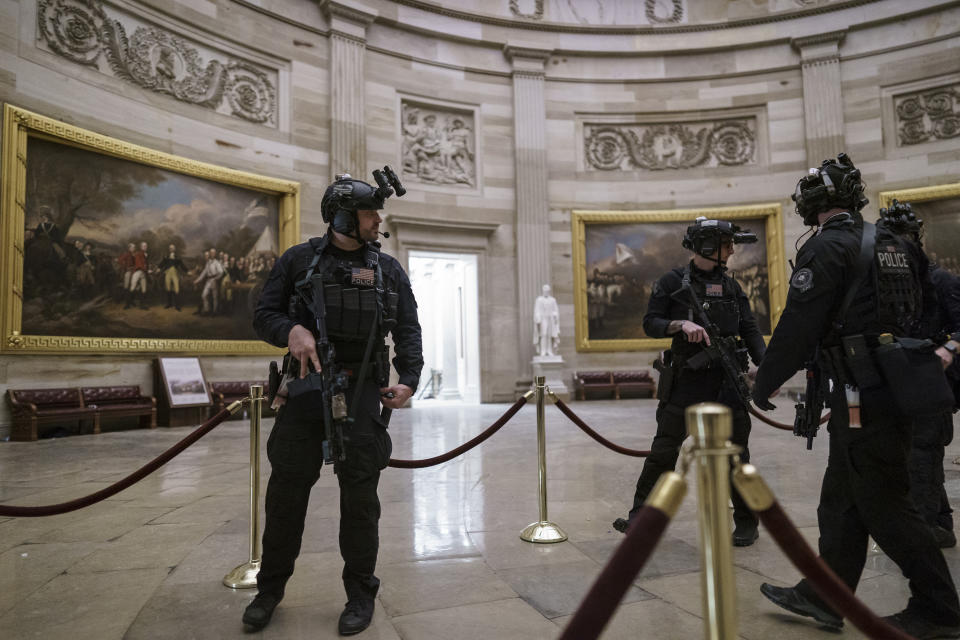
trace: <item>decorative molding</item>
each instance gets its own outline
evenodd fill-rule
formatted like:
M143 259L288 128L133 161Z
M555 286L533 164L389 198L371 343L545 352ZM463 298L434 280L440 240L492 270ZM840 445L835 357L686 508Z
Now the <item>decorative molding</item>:
M846 29L832 31L808 36L791 39L791 46L798 52L809 46L834 42L839 46L845 37L846 33Z
M935 87L893 96L898 146L914 145L926 142L960 137L960 81Z
M519 4L519 0L509 0L509 8L512 15L521 18L535 20L542 20L544 13L544 0L534 0L534 11L531 13L523 13L520 9Z
M755 116L741 118L671 123L627 124L606 123L600 124L584 124L584 159L586 169L606 171L686 169L697 167L735 166L757 164L757 121Z
M670 1L672 5L672 10L668 16L664 17L658 16L656 12L658 0L649 0L645 0L645 17L649 20L651 24L679 24L684 22L685 13L684 0L659 0L660 1Z
M365 27L373 23L377 15L376 13L357 6L351 6L336 0L319 0L319 8L329 17L333 16L345 19L359 24Z
M476 114L473 109L466 107L462 109L449 106L401 97L400 103L402 144L401 155L402 178L404 182L410 181L431 185L458 186L473 188L478 187Z
M139 17L112 7L108 10L100 0L39 0L37 6L38 38L42 46L60 56L154 92L171 96L180 101L271 127L277 127L277 71L234 57L151 24Z

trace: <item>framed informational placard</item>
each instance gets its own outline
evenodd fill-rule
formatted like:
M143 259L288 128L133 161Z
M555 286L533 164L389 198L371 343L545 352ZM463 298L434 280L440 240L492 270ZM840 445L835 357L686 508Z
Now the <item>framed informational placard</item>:
M205 406L210 404L211 400L199 359L195 357L160 357L158 361L158 366L170 408Z
M299 183L238 171L164 153L73 126L8 104L4 106L0 215L0 353L155 353L192 355L274 353L278 350L258 339L252 328L252 315L258 296L278 255L299 240Z
M746 293L760 329L766 335L770 334L782 311L786 296L780 203L728 207L679 210L644 211L573 211L572 216L576 347L578 351L622 351L662 349L669 345L670 340L653 338L645 334L642 323L653 285L659 277L674 267L681 267L691 259L691 253L680 245L685 228L699 216L732 221L756 234L759 240L756 244L739 245L727 265Z

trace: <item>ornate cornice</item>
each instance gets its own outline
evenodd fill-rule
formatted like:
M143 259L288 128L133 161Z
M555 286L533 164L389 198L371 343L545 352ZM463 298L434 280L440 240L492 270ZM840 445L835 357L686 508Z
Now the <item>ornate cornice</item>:
M800 51L809 46L834 42L839 46L845 37L847 30L843 29L829 32L791 39L791 45L795 50Z
M324 15L330 18L331 16L345 19L366 27L373 23L377 16L377 13L360 6L353 4L349 4L336 0L319 0L319 6Z

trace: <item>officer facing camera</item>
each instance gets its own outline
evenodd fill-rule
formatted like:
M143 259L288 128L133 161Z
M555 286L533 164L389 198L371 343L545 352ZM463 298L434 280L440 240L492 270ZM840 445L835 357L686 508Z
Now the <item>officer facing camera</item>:
M817 416L824 399L832 414L829 423L829 456L818 508L820 558L855 592L866 560L869 535L908 578L911 594L907 609L885 620L918 639L960 637L960 603L946 563L934 537L910 500L907 458L910 447L912 421L919 415L936 415L952 406L953 399L945 380L941 358L949 357L947 350L924 337L920 328L929 322L931 288L924 255L917 244L890 229L885 220L876 225L865 223L859 211L866 204L860 172L849 157L842 153L800 179L793 195L797 214L817 231L799 250L790 283L786 305L758 371L753 396L759 406L769 405L767 397L797 371L812 361L810 379L820 380L808 402L815 402ZM760 591L778 606L838 630L844 620L816 594L805 579L792 588L763 584Z
M672 269L654 284L642 327L648 336L657 338L673 336L671 347L653 365L661 373L658 387L657 432L637 483L633 504L627 519L619 518L613 523L613 528L625 533L661 474L674 469L682 441L687 437L684 414L688 406L702 402L720 402L730 407L733 413L733 442L743 448L740 460L749 461L748 440L751 424L745 403L749 401L749 392L743 379L748 356L758 364L764 355L764 343L745 294L735 279L726 272L726 263L736 244L757 242L755 235L728 221L699 218L686 229L681 245L694 254L686 267ZM758 537L757 518L733 489L735 531L732 543L737 546L750 546Z
M265 627L281 599L299 553L310 492L324 462L332 465L340 488L340 521L339 544L344 563L342 578L348 600L337 625L340 635L357 634L370 624L380 581L374 574L378 550L380 505L377 494L380 471L388 465L392 447L387 430L390 410L402 407L416 389L423 364L421 333L414 296L407 275L395 258L381 252L377 239L385 198L406 193L392 169L374 170L377 187L343 174L327 188L321 203L322 218L329 226L326 234L290 248L280 257L268 278L255 311L254 328L263 341L289 349L281 371L273 372L269 393L272 405L278 408L275 424L266 446L272 469L266 493L266 513L257 596L244 611L243 622L254 630ZM387 334L392 337L399 383L391 387Z

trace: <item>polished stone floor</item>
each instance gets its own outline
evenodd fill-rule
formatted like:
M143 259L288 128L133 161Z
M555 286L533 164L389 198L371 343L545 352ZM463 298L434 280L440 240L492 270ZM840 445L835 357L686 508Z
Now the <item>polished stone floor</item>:
M488 442L453 461L423 470L387 469L381 478L382 522L378 574L383 581L373 625L359 637L374 639L530 640L556 638L622 537L609 524L626 511L642 461L609 451L583 434L551 405L546 410L549 517L569 534L568 542L538 546L520 540L519 532L538 517L535 409L529 405ZM231 591L220 584L225 573L249 557L248 423L234 420L219 427L158 472L111 499L73 513L44 518L0 519L0 637L7 639L206 639L248 637L239 621L253 590ZM108 486L184 437L189 428L134 430L23 443L0 443L0 503L38 505L67 501ZM694 481L687 499L602 637L675 639L703 637ZM325 469L312 497L302 553L285 599L261 638L332 638L344 600L336 540L338 501L335 477ZM764 531L754 547L734 550L741 637L753 640L864 636L852 628L835 634L772 606L757 592L761 581L792 584L799 575ZM815 545L817 535L815 510L827 445L825 433L808 453L799 439L756 422L750 444L755 462L803 534ZM394 458L426 458L445 452L483 430L507 408L504 404L469 407L447 406L393 412ZM628 447L646 448L655 430L653 401L573 402L572 409L608 439ZM857 594L881 615L903 608L908 594L905 580L881 553L873 552ZM946 459L948 493L960 501L959 445L952 445ZM960 576L960 551L945 552L956 577ZM792 407L784 400L774 417L791 421ZM269 467L263 455L264 486Z

